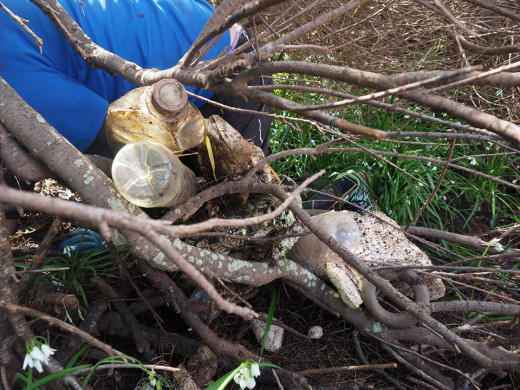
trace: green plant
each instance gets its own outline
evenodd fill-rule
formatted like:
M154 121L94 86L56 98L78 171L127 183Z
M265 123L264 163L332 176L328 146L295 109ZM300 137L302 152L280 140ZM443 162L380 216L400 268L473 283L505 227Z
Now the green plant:
M243 389L247 387L251 389L255 387L256 383L254 379L255 377L260 375L259 367L281 368L273 364L261 362L257 363L250 360L243 362L233 370L227 373L209 386L206 390L223 390L233 380ZM260 354L262 358L265 347L278 302L279 294L279 286L277 286L272 295L268 313L266 321L266 325L261 345Z
M27 376L17 372L16 376L26 384L25 390L39 390L44 386L65 376L89 369L87 374L81 384L82 388L86 388L93 375L100 366L116 364L123 364L132 368L137 368L143 371L149 384L149 388L161 390L165 387L171 388L171 384L166 379L147 367L137 360L129 356L121 355L104 358L93 365L89 364L75 365L81 356L91 347L86 345L76 352L63 369L33 381L33 366L41 373L43 372L42 364L47 364L49 357L56 351L48 347L45 339L39 337L27 342L27 353L26 358L27 364L24 362L23 370L28 366L28 372ZM40 362L35 366L34 362Z
M260 352L260 357L263 357L263 355L270 330L278 302L279 296L279 284L274 291L271 298L271 303L270 303L268 315L266 321L266 325L262 341Z
M100 276L104 278L119 278L117 265L107 248L102 250L83 253L77 250L68 255L49 257L44 260L43 265L44 269L64 268L63 270L51 272L48 277L52 278L53 283L62 287L66 291L81 297L84 304L88 307L88 303L87 294L85 290L90 284L90 279ZM130 253L123 249L120 253L124 257Z
M346 176L352 171L367 171L372 175L371 192L381 210L403 225L408 224L423 206L438 182L443 167L434 160L445 161L450 143L443 138L394 137L383 141L363 139L350 143L345 141L340 147L348 147L360 151L329 153L311 157L307 155L291 156L273 162L272 166L280 174L296 177L323 169L327 171L325 179L330 183L338 178ZM446 173L439 189L418 220L418 225L445 230L455 225L464 229L470 227L475 216L485 216L491 228L511 222L520 222L520 198L511 190L495 181L463 171L449 168ZM520 163L519 156L489 142L456 141L451 162L513 183L520 181L520 172L516 168ZM439 125L421 119L371 106L361 106L343 110L344 117L353 122L384 130L422 133L439 132ZM272 153L295 148L314 147L332 139L337 139L336 135L325 132L306 122L291 122L292 127L282 121L274 121L272 128ZM302 95L286 90L278 90L278 94L285 96L290 95L296 102L316 98L311 94ZM411 158L396 157L388 154L407 155ZM292 118L291 114L279 112L288 119ZM373 153L362 152L360 148L366 148ZM420 107L408 107L415 111L420 111ZM451 120L447 116L442 115L442 120ZM395 100L391 97L386 100L391 103Z
M17 372L16 376L26 384L25 390L36 390L43 386L64 376L88 367L88 365L84 365L65 369L45 376L35 381L33 379L33 368L37 370L39 373L43 373L43 367L48 364L50 356L54 354L55 350L48 345L47 340L42 337L37 337L34 339L26 342L26 354L22 369L27 369L27 376Z
M233 379L239 385L241 389L247 388L252 389L255 387L256 383L254 378L260 375L259 367L268 367L277 369L281 368L273 364L260 362L260 364L249 360L242 363L233 370L224 375L216 381L206 388L206 390L223 390Z

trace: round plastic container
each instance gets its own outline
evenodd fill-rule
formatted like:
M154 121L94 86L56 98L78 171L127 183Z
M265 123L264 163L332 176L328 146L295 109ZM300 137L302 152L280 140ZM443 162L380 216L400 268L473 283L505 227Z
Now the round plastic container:
M112 178L117 189L128 201L141 207L151 208L156 207L166 207L173 208L186 201L196 192L197 187L195 175L190 169L183 165L177 156L162 144L146 141L140 141L125 146L116 154L112 167Z

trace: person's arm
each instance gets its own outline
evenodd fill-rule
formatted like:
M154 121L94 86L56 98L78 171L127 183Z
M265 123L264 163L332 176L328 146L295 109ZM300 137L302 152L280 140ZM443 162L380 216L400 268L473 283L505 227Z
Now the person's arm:
M30 106L40 113L47 122L82 152L86 151L94 141L102 126L108 105L107 101L67 75L36 59L23 59L19 61L12 57L7 65L1 68L0 72L7 81L21 96Z
M14 0L3 0L17 16L30 20L31 29L43 40L42 54L33 39L14 21L6 13L0 12L0 29L2 36L0 43L0 74L20 95L26 102L42 115L45 120L80 150L84 151L92 144L102 125L108 104L106 100L83 85L88 82L89 75L83 70L87 67L80 62L73 50L44 14L34 5L28 1Z

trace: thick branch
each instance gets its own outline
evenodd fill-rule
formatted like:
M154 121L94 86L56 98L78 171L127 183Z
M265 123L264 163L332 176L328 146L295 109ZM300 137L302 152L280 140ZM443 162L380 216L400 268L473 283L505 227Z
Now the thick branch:
M463 48L470 51L483 54L490 55L503 55L520 52L520 45L511 45L496 47L483 46L470 42L460 35L458 35L457 38Z
M284 72L317 76L350 83L356 85L381 90L392 88L400 84L392 77L345 67L302 62L287 62L281 61L266 64L250 69L237 78L236 82L241 82L239 78L252 79L264 73L280 73ZM520 142L520 127L510 122L503 120L474 108L461 104L444 97L420 91L407 91L399 95L405 98L431 108L445 112L454 117L460 118L475 126L487 129L515 142ZM257 96L262 96L259 91L245 90L243 94L251 97L255 100L260 100Z

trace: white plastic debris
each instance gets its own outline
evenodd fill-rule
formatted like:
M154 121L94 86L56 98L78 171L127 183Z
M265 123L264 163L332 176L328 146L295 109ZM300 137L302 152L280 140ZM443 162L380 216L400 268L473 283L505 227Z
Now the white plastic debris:
M276 325L271 324L267 339L265 346L265 350L269 352L275 352L279 350L282 346L283 337L284 333L284 329ZM256 338L259 343L262 344L263 337L265 332L266 326L265 322L261 320L255 319L252 322L252 328Z
M323 335L323 329L321 326L317 325L318 326L312 326L308 331L308 336L312 339L316 340L321 338Z

